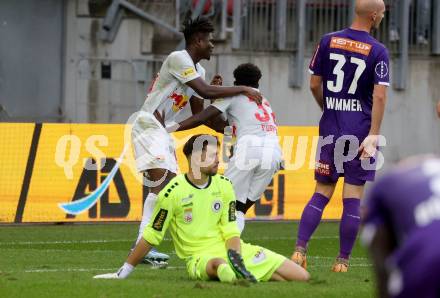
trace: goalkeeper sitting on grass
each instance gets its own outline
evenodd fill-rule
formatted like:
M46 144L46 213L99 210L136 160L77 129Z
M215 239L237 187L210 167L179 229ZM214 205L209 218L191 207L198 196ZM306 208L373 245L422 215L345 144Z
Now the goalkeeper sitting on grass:
M171 234L178 257L185 260L188 273L192 279L205 280L219 280L223 282L230 282L242 278L253 282L273 280L278 281L308 281L309 273L298 265L282 256L267 249L242 242L236 221L235 206L236 200L231 182L223 176L217 174L218 166L218 139L210 135L197 135L190 138L184 146L183 151L189 161L189 172L175 177L169 183L160 193L151 221L144 231L143 238L137 245L121 268L115 273L104 274L95 276L95 278L123 279L127 277L153 246L159 245L163 238L167 229L170 228Z

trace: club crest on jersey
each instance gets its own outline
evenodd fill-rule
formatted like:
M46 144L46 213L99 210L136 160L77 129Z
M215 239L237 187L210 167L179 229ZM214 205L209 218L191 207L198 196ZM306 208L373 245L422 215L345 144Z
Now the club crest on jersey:
M383 61L380 61L380 62L376 64L375 71L376 75L381 79L385 78L388 74L388 68L387 64Z
M188 96L176 93L177 92L173 92L170 96L170 98L173 102L172 110L175 112L176 112L183 109L187 104L189 99Z
M213 202L212 206L212 210L214 213L218 213L220 210L222 205L221 200L216 200L214 201Z
M185 223L191 223L193 219L192 210L192 208L186 208L188 209L184 209L183 218Z

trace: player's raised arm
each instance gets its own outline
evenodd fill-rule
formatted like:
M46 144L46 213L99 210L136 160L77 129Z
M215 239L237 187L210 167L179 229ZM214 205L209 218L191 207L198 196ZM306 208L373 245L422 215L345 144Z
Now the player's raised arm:
M245 86L233 86L229 87L223 86L218 86L208 85L203 79L199 77L199 78L193 80L185 83L195 91L201 96L206 99L214 99L226 97L230 97L242 94L254 100L259 104L261 103L262 97L261 93L253 88Z
M210 106L201 112L177 124L173 125L167 127L167 131L171 132L174 131L179 131L191 129L199 126L203 124L207 124L208 123L210 119L214 119L216 117L221 114L221 111L216 108L212 106Z
M189 55L185 55L184 53L175 52L169 56L169 73L180 82L192 88L200 96L205 99L215 99L225 97L229 97L241 94L248 96L258 103L261 103L262 96L258 90L245 86L234 86L228 87L211 85L207 84L203 78L195 69L194 62Z
M187 46L186 47L186 53L176 52L176 54L169 56L169 73L183 84L187 85L205 99L215 99L225 97L229 97L241 94L248 96L260 104L263 96L257 90L244 86L225 87L208 85L204 80L204 74L199 74L198 69L203 68L198 62L203 59L209 60L214 48L212 31L214 31L213 25L210 21L203 19L199 20L196 24L189 17L184 23L184 27L183 32Z
M203 122L203 124L216 131L220 133L224 133L224 128L229 125L229 122L223 118L221 114L220 114ZM193 95L190 100L191 111L193 115L195 115L203 111L204 107L204 100L200 97ZM221 86L223 82L222 76L218 74L212 78L210 85ZM215 100L211 100L212 104Z
M199 97L201 96L193 95L190 99L191 112L194 115L201 112L203 110L204 106L204 99ZM223 84L223 79L221 75L217 74L212 78L210 85L218 86L222 86ZM215 101L210 99L211 103Z

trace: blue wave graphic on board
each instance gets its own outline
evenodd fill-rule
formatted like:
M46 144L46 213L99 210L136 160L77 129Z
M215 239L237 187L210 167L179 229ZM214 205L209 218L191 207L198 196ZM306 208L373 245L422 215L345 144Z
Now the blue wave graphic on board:
M97 189L87 196L78 200L72 202L64 203L59 203L58 205L64 212L68 214L77 215L84 212L93 207L102 195L108 188L119 168L121 163L127 147L125 147L122 153L117 162L107 177Z

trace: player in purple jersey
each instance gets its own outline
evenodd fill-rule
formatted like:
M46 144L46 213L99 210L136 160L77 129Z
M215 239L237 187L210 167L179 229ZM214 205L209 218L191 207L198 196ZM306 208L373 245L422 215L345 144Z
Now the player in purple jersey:
M404 162L388 174L378 180L365 200L365 213L363 217L364 225L361 238L370 251L376 274L380 297L440 297L440 237L440 158L419 158Z
M313 95L323 112L319 125L320 139L317 153L315 175L316 185L315 192L303 211L299 227L295 251L292 256L292 260L306 268L306 253L308 241L320 222L323 211L333 194L339 177L344 176L343 201L343 210L340 227L340 251L332 270L336 272L347 272L348 262L360 226L360 200L363 195L365 181L374 181L375 167L366 167L366 165L374 162L381 124L385 107L387 87L389 83L389 62L387 49L369 34L373 28L378 28L384 16L385 6L383 0L357 0L355 7L356 16L350 28L323 36L314 54L309 67L311 73L310 86Z

